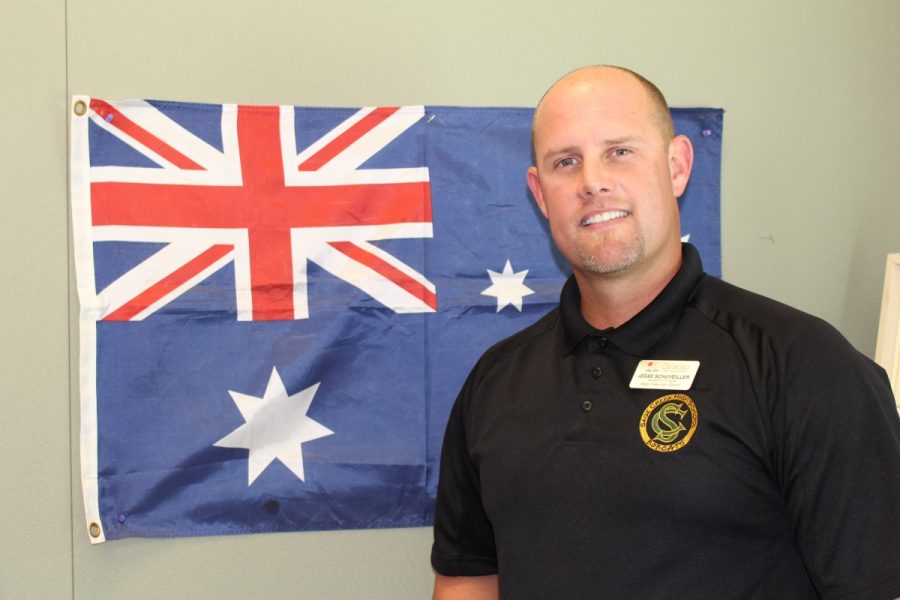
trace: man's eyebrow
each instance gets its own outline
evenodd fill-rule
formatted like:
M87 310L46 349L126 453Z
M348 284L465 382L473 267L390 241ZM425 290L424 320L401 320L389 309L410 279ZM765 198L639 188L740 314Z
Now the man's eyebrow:
M640 143L644 140L643 136L633 135L607 139L602 142L602 146L607 148L624 145ZM573 153L577 154L581 152L580 146L575 146L572 145L559 148L552 148L546 151L540 159L546 160L554 156Z
M608 147L626 144L631 144L642 141L642 138L639 136L623 136L625 137L616 138L605 140L603 144Z
M562 148L554 149L550 149L546 152L544 154L542 158L545 160L553 156L564 154L578 153L581 151L575 146L567 146Z

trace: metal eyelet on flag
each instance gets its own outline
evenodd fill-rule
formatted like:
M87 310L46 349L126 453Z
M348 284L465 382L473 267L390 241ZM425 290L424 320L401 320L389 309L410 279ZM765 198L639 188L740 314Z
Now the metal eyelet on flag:
M87 111L87 105L83 100L79 100L74 104L73 109L74 113L78 116L83 116Z
M89 526L89 533L92 538L98 538L101 533L101 529L99 524L95 522L91 522Z

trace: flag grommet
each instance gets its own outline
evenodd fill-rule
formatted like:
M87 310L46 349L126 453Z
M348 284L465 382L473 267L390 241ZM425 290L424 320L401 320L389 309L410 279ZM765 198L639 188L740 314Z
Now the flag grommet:
M85 115L87 111L87 107L86 103L82 100L77 100L73 106L73 111L77 116L81 116Z
M101 529L99 524L95 522L91 522L89 526L89 533L92 538L98 538L101 533Z

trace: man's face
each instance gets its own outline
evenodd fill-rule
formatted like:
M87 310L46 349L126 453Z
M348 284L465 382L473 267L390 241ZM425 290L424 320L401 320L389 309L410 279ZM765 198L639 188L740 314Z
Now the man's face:
M686 151L690 155L690 143L681 135L673 141L666 140L646 89L629 74L613 69L565 79L548 92L538 110L535 126L535 166L528 170L528 183L542 212L548 220L555 243L577 272L588 274L627 273L669 264L680 257L679 217L676 197L683 192L689 175L691 158L680 156Z

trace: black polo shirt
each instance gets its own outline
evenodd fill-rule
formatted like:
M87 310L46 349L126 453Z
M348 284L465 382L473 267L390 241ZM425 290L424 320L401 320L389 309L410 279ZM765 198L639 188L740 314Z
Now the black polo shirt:
M461 391L448 422L441 461L432 562L436 572L447 575L499 574L503 599L630 598L891 598L900 595L900 423L885 372L851 347L839 333L823 321L704 274L696 249L684 244L682 267L664 291L643 311L619 328L597 331L581 317L579 289L571 277L562 291L560 305L532 326L491 348L476 365ZM688 390L629 388L639 362L645 358L663 366L698 360L699 368Z

